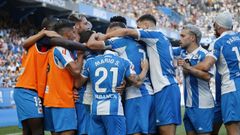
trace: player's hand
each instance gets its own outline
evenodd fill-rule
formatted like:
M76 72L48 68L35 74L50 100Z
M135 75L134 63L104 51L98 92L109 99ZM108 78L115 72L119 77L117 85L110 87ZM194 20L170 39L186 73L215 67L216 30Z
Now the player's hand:
M121 94L122 94L122 93L125 89L126 85L126 81L123 81L121 85L118 87L116 87L115 91Z
M89 49L94 50L104 50L105 46L104 42L102 41L98 41L97 38L99 38L99 34L95 33L93 33L88 41L86 45Z
M148 71L149 66L148 61L147 59L143 59L142 61L141 59L141 69L147 71Z
M107 40L106 39L106 35L102 33L97 33L96 38L96 40L103 41Z
M73 92L73 96L75 103L79 98L79 94L78 90L74 88Z
M58 34L58 33L54 31L44 30L44 34L48 37L62 37L62 36Z
M104 34L99 32L97 33L95 33L95 39L97 40Z
M178 66L182 66L186 63L184 59L179 59L178 58L177 63Z

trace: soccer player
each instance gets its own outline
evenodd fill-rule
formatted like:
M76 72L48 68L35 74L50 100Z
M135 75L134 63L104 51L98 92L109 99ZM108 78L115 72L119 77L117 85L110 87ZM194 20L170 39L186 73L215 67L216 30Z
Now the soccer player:
M76 110L77 111L78 125L77 134L80 135L88 134L89 130L90 118L90 108L92 97L92 93L91 84L90 82L86 82L88 83L82 87L79 91L75 90L75 92L78 96L79 97L75 104ZM76 13L72 13L74 14L69 15L68 19L69 19L75 22L74 30L75 28L75 30L78 34L80 38L80 43L84 43L87 42L86 37L88 37L88 39L93 32L89 30L93 29L92 28L92 24L87 20L86 16ZM86 59L96 56L93 54L89 55L84 59Z
M209 135L212 131L213 126L214 110L214 101L213 96L210 90L209 80L213 74L213 69L208 72L203 72L203 71L191 68L187 64L193 66L204 60L208 51L204 49L200 46L200 42L202 34L199 29L195 26L190 24L183 27L183 29L180 34L180 44L181 48L174 49L173 53L176 56L181 56L178 62L179 66L183 66L184 76L184 89L185 107L184 124L187 135ZM187 63L184 61L188 61Z
M136 86L140 86L147 73L148 68L148 64L145 59L142 63L142 72L137 76L134 71L132 66L129 61L118 57L117 53L109 50L106 50L103 55L96 56L95 58L87 60L83 67L81 78L82 81L78 81L80 86L88 80L88 77L92 83L93 95L93 99L91 109L90 135L126 135L126 126L124 114L120 94L116 92L116 87L120 86L125 78Z
M48 50L45 43L41 41L36 43L36 42L30 45L26 40L23 46L26 51L23 55L21 68L20 69L20 75L17 80L16 86L14 89L14 98L16 105L19 123L23 129L23 135L40 135L44 134L43 121L42 102L40 98L42 98L45 90L46 76L46 67L47 67L46 62ZM42 30L37 34L30 38L40 38L45 36L54 37L60 36L55 32L46 30ZM41 27L46 27L50 29L53 23L54 25L57 20L52 19L48 20L44 20Z
M92 86L90 81L86 81L88 82L78 90L79 97L75 104L76 109L77 113L78 123L78 130L77 128L78 135L85 135L89 134L90 120L90 109L92 101ZM95 32L87 30L89 31L83 31L78 35L81 37L79 42L81 43L85 43L89 40L90 36ZM93 58L98 54L95 52L88 52L84 60L84 62L89 59Z
M127 134L148 134L151 126L152 129L155 126L153 121L150 125L150 120L152 113L152 108L153 96L152 98L153 93L153 89L151 88L151 84L149 79L150 78L146 77L143 84L139 87L131 86L126 88L126 92L124 109L126 120ZM138 75L141 71L141 60L146 59L146 54L144 46L141 45L130 37L117 37L108 40L104 43L107 45L110 45L114 51L118 52L118 53L120 57L130 61L134 66L134 69ZM125 24L121 22L112 22L109 26L107 32L110 32L120 28L126 28Z
M240 131L240 97L239 99L240 93L240 52L239 54L240 48L240 34L232 31L233 25L232 15L227 12L219 13L219 14L215 17L214 24L214 28L217 39L214 43L214 48L212 52L206 57L204 61L195 66L195 68L205 71L207 71L216 63L217 69L221 76L221 109L222 113L223 121L227 130L227 135L239 135Z
M66 49L61 47L53 47L50 51L48 57L48 65L47 84L44 97L45 115L45 126L46 130L50 131L53 133L68 135L74 135L77 128L77 122L75 106L73 97L74 79L77 79L80 73L80 66L82 66L78 62L82 61L81 56L78 56L78 60L74 62L74 57L73 53ZM64 38L71 40L75 37L73 29L74 23L67 20L62 19L55 27L56 32L60 34Z
M150 67L150 76L152 83L154 91L154 102L156 121L155 121L158 128L158 133L166 135L175 135L176 131L176 125L181 125L181 120L180 97L180 90L177 84L175 77L175 70L173 65L172 46L168 40L160 31L156 30L156 19L151 14L147 14L142 16L137 20L138 28L142 29L119 29L98 38L105 40L113 37L122 36L130 36L136 39L144 41L146 43L147 53L149 57Z

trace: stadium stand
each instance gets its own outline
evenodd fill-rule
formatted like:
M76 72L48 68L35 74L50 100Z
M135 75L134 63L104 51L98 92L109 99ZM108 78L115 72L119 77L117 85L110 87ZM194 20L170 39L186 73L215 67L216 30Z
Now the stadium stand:
M94 1L90 0L78 0L81 2L96 6L110 11L117 12L121 14L126 15L133 18L137 18L141 15L147 13L153 14L157 18L158 22L158 26L166 28L175 29L181 29L183 25L187 23L191 23L195 24L200 27L203 32L205 37L213 36L213 31L210 20L212 20L214 15L218 12L225 11L229 11L230 13L234 13L235 20L234 24L234 28L238 31L240 30L239 23L237 23L240 19L239 15L240 11L240 2L237 0L200 0L202 1L194 0L189 1L183 0L151 0L153 1L145 0L122 0L118 1L112 0L98 0Z

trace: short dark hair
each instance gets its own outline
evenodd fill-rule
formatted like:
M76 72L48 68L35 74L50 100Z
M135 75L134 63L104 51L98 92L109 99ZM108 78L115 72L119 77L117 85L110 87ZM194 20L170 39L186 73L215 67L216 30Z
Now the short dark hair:
M88 31L84 31L79 34L80 38L80 41L78 42L82 43L86 43L94 32L95 31L86 30Z
M115 22L120 22L125 24L126 25L127 25L127 21L125 17L119 16L114 16L110 18L110 23Z
M111 24L107 27L109 28L118 27L122 28L126 28L126 25L124 23L120 22L114 22L110 23Z
M156 26L156 22L157 22L155 17L153 15L149 14L144 14L146 15L142 15L142 16L138 18L137 22L142 21L146 21L144 20L150 21L154 23Z
M74 24L72 21L65 19L59 19L57 23L55 25L54 29L57 33L61 33L61 30L64 28L73 28Z
M42 30L44 28L46 28L48 30L53 30L56 24L59 20L59 19L55 17L49 16L50 17L45 17L42 22L41 25Z

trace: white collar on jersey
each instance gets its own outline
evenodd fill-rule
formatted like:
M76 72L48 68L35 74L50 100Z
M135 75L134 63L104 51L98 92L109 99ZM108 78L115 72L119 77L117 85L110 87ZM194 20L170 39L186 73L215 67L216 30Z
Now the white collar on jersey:
M115 56L118 56L118 53L110 50L106 50L104 53L104 55L111 54Z
M231 34L236 33L234 31L231 30L223 32L219 38L220 38L228 34Z
M201 51L202 47L200 46L193 51L194 52L188 53L187 54L187 58L191 59L191 58L195 57L198 58L197 54L200 49Z

